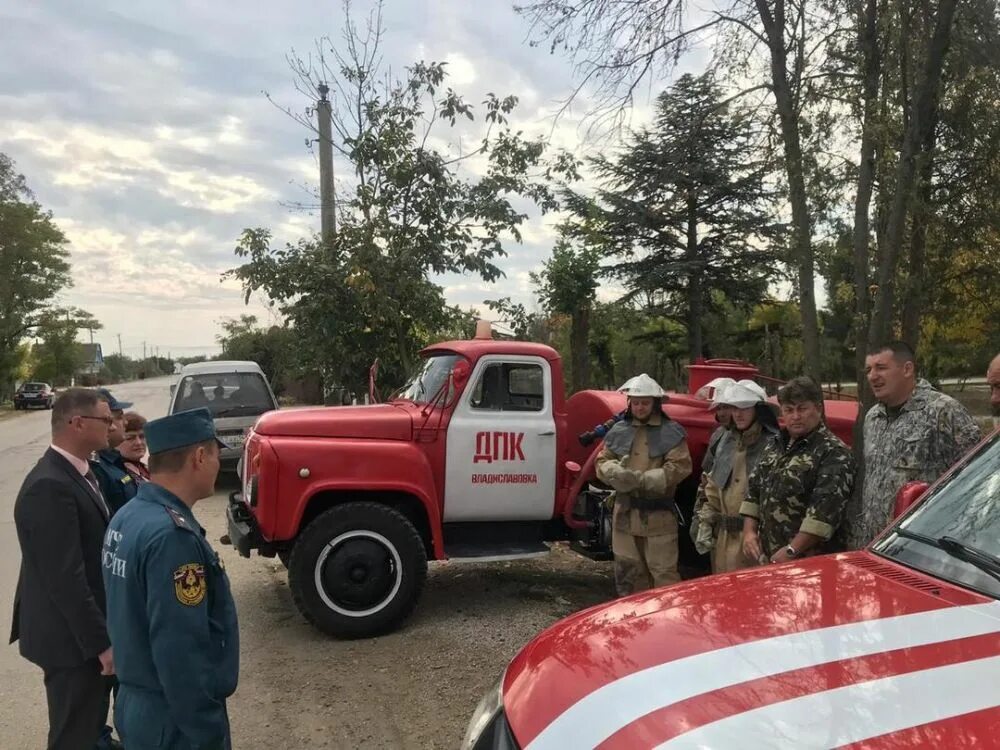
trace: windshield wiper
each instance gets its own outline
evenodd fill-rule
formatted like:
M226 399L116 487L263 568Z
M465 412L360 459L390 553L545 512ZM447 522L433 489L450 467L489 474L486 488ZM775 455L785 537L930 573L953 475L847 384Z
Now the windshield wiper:
M943 536L937 539L904 529L896 528L893 533L905 538L915 540L940 549L950 556L968 563L1000 581L1000 558L982 550L969 546L950 536Z
M1000 581L1000 558L990 553L968 545L950 536L944 536L936 540L940 548L950 555L973 565L994 578Z
M234 412L242 409L253 408L251 405L241 405L235 405L218 411L213 414L215 418L221 417Z

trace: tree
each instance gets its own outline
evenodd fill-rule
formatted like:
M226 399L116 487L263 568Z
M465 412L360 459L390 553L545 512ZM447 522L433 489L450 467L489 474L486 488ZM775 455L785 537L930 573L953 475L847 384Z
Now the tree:
M257 316L244 314L235 319L229 318L220 322L224 333L216 337L223 350L219 359L249 361L256 362L268 377L273 389L277 395L283 394L290 379L299 374L293 338L293 331L283 326L275 325L266 328L259 326Z
M750 305L760 299L774 274L775 254L770 248L777 227L769 217L769 192L765 186L768 165L754 158L754 133L747 118L721 101L717 86L709 77L682 76L674 86L658 98L654 127L638 131L619 158L598 157L590 162L602 185L593 199L565 190L565 206L575 214L576 236L598 244L613 260L607 272L624 281L631 295L653 295L664 314L679 311L688 335L688 356L692 361L703 355L703 320L714 291L722 291L728 299Z
M710 29L725 31L719 56L733 61L734 77L751 84L730 100L763 90L772 94L792 221L788 259L795 269L802 321L806 371L818 375L820 364L819 328L814 292L814 259L812 239L817 217L809 203L809 174L818 164L817 153L805 153L807 132L816 129L806 113L808 105L816 99L815 88L822 75L816 70L839 12L823 5L808 7L804 0L734 0L709 13L700 23L687 24L688 5L677 0L645 0L623 3L612 0L538 0L516 9L531 19L535 45L542 40L550 41L550 51L563 50L575 61L582 79L570 101L589 85L595 87L595 113L599 121L610 118L618 122L644 80L669 72L680 57ZM753 55L762 47L767 64L758 66Z
M596 298L602 253L600 249L584 244L576 248L569 240L562 238L554 246L551 258L544 263L542 272L531 274L532 282L537 286L539 299L545 311L549 313L561 313L571 317L570 349L571 353L571 387L573 392L585 389L591 385L589 340L591 312Z
M519 228L527 216L514 203L528 199L546 211L556 204L545 180L547 171L572 169L573 161L565 157L551 166L543 161L544 141L526 139L508 126L507 118L517 105L516 97L487 94L478 147L467 153L449 154L432 146L460 124L475 121L474 107L447 86L446 64L421 61L409 67L401 80L384 71L380 58L381 16L376 14L363 34L348 20L342 52L322 39L315 59L290 58L301 90L312 97L328 82L334 94L334 148L351 164L350 190L342 191L338 201L338 233L329 243L307 240L278 249L270 247L270 233L263 229L246 230L235 251L248 261L229 273L242 282L247 295L260 289L277 302L297 337L307 362L342 384L359 385L365 381L369 363L379 356L383 374L398 382L413 368L416 353L436 331L448 328L460 312L446 306L441 288L429 280L430 273L470 273L492 282L503 274L495 262L506 254L501 239L508 235L520 242ZM479 176L466 175L461 166L474 157Z
M912 204L912 198L919 174L919 160L928 158L933 146L941 88L941 79L950 42L954 15L959 0L940 0L934 22L932 34L927 45L912 101L906 102L907 118L895 174L894 189L883 240L880 244L876 294L869 330L869 344L876 344L887 339L892 328L898 258Z
M0 152L0 394L10 394L14 376L20 360L18 348L23 338L40 323L42 315L56 294L71 283L65 237L53 222L51 213L44 211L34 199L23 176L16 172L12 161Z
M35 356L36 362L32 378L58 385L68 385L85 363L84 351L77 339L79 331L90 326L101 328L88 313L75 308L63 309L56 308L47 311L40 316L36 325L35 336L41 340L35 348Z

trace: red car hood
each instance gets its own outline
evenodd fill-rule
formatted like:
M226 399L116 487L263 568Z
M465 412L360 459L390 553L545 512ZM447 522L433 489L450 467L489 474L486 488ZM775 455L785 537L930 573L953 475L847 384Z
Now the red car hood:
M253 428L256 433L263 435L401 440L410 440L412 436L412 420L403 407L386 404L363 406L331 407L274 411L262 415Z
M503 685L504 712L518 742L529 750L638 748L839 747L863 743L865 747L970 746L971 737L990 747L1000 733L1000 603L861 552L815 558L801 562L711 577L637 595L575 614L550 628L528 645L509 666Z

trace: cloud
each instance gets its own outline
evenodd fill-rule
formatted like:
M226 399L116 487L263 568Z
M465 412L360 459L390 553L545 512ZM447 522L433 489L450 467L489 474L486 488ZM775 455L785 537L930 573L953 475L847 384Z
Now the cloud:
M44 3L7 3L0 12L0 40L6 61L0 68L0 149L14 158L42 203L51 209L70 242L75 285L62 295L64 303L85 307L105 322L105 335L121 332L124 348L159 342L176 350L214 347L220 319L245 311L238 283L219 279L237 261L231 251L243 227L268 226L280 244L315 232L319 224L317 211L289 211L288 204L316 205L317 160L302 142L310 134L267 102L262 91L298 113L310 104L295 90L284 58L289 49L310 50L316 37L327 33L337 43L343 22L340 6L327 0L301 0L292 12L276 4L214 4L197 1L49 0ZM524 44L526 25L507 4L431 0L419 6L388 4L385 9L384 61L396 72L420 58L448 62L449 84L469 99L481 119L486 92L521 98L511 124L529 137L545 137L566 148L585 146L578 109L553 125L551 113L571 88L573 74L565 60ZM468 277L440 276L449 302L467 307L503 295L531 305L530 272L538 270L552 248L556 218L533 211L522 229L523 245L505 241L508 257L500 261L507 277L493 285ZM434 135L434 146L456 154L481 137L481 121ZM350 189L349 169L338 160L338 190ZM485 162L473 159L463 167L468 177L481 173ZM274 314L255 299L250 310L265 317ZM371 3L355 3L355 18L361 20Z

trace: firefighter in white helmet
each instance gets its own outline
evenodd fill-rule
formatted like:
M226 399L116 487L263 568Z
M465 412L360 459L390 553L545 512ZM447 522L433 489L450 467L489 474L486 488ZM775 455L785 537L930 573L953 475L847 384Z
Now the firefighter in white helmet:
M717 444L712 465L703 468L702 484L693 514L692 538L699 553L710 553L713 573L728 572L755 565L759 562L746 558L743 551L742 534L744 519L738 511L747 494L749 477L757 465L767 445L781 445L776 408L766 402L767 394L761 386L752 380L739 380L720 389L713 399L713 409L728 407L731 411L732 426Z
M622 596L679 581L678 563L678 521L674 508L674 495L677 485L692 472L692 464L683 429L662 410L662 401L667 397L662 388L649 375L643 374L629 380L621 389L629 397L626 417L609 431L596 462L597 477L615 490L613 518L612 547L615 558L615 582L617 593Z

